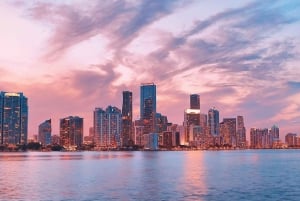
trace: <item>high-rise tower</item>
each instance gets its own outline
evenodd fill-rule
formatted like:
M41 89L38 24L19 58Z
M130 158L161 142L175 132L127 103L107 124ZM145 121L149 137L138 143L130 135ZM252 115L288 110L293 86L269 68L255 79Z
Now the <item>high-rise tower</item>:
M220 131L219 122L219 111L214 108L211 108L208 113L208 120L209 134L210 134L214 137L215 137L219 136L220 132L218 131Z
M61 121L60 122L60 131L61 145L65 147L66 149L70 149L71 150L81 146L83 142L83 118L77 117L78 116L72 117L74 116L70 116L59 120Z
M156 119L155 121L156 113L156 85L153 83L145 83L141 85L140 90L140 119L143 121L144 131L145 134L156 132Z
M220 134L222 135L223 139L223 145L229 145L233 147L236 147L237 145L236 128L236 118L225 118L223 119L222 128Z
M237 146L242 148L246 147L246 129L244 124L244 120L243 116L237 116Z
M47 120L39 125L38 132L39 132L38 135L38 141L44 145L48 145L51 144L51 119L50 119L48 120Z
M110 106L108 106L105 111L101 108L96 108L94 111L94 139L97 146L104 147L115 147L120 146L120 137L121 131L122 115L121 110L116 107Z
M190 97L190 109L200 109L200 96L197 94L191 94Z
M28 126L28 111L27 98L21 93L17 93L1 92L0 95L0 144L27 144Z
M122 145L124 146L128 146L133 145L132 119L132 92L128 91L123 91L123 95L122 114Z

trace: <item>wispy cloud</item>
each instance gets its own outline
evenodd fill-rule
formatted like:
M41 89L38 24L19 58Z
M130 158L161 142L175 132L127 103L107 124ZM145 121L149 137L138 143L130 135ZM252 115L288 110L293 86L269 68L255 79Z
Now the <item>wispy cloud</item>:
M50 24L53 28L53 35L49 40L49 50L46 54L45 59L55 59L61 57L67 49L81 42L99 34L105 35L110 41L110 48L121 49L131 42L139 34L141 30L157 20L167 15L174 10L178 2L173 0L155 1L148 0L139 2L120 0L114 1L105 0L101 1L85 2L84 7L80 4L70 5L60 5L42 2L38 2L31 7L29 11L30 16L37 20L42 20Z
M41 1L19 6L27 9L26 13L30 20L47 26L51 33L44 50L44 61L49 63L60 60L76 46L80 48L83 42L93 38L96 43L112 55L102 62L89 61L84 65L69 70L65 75L52 76L52 81L63 83L69 94L77 98L81 97L90 108L111 103L120 105L120 96L122 90L132 89L135 95L135 104L138 105L139 83L145 81L154 81L158 86L161 101L158 105L161 112L170 116L169 120L182 122L182 110L188 106L188 93L200 93L203 111L214 105L221 109L221 116L244 114L251 124L263 124L268 121L281 122L298 118L298 111L297 102L291 101L290 97L295 97L300 88L300 71L290 70L286 64L292 62L294 66L299 65L299 38L287 29L299 23L300 3L295 1L256 1L237 8L228 9L199 18L192 25L175 33L155 26L155 23L174 15L179 10L189 5L199 6L198 1L177 1L173 0L153 1L100 0L102 1L77 1L71 4L55 3L48 1ZM130 46L141 38L149 38L154 36L155 40L151 41L151 49L145 44L139 45L149 52L143 55ZM104 43L95 39L99 34L109 41ZM50 88L54 91L64 87L59 84L55 84ZM87 52L97 50L84 48ZM99 54L99 58L105 57L105 54ZM204 8L199 7L199 13ZM58 76L60 81L56 80Z

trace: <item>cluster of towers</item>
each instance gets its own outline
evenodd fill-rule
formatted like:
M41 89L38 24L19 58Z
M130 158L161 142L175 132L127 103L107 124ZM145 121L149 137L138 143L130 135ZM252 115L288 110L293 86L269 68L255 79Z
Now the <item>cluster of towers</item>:
M208 109L208 113L202 113L200 109L200 96L197 94L190 94L190 107L184 110L184 120L182 125L169 123L168 118L157 111L156 104L156 85L153 83L145 83L140 85L140 116L137 120L133 120L133 94L129 91L123 91L122 110L114 106L108 106L104 109L97 106L93 112L93 126L90 130L90 134L84 141L83 130L83 118L76 116L71 116L60 119L60 125L59 136L55 135L51 137L51 119L47 120L39 125L37 140L44 145L59 144L70 150L76 149L82 146L85 141L100 149L105 148L110 148L131 147L135 146L146 149L170 149L178 147L194 147L204 149L212 147L237 148L246 148L246 130L243 116L238 116L235 118L224 118L221 123L219 111L215 108ZM16 145L21 144L27 144L28 111L27 98L21 93L0 92L0 144L5 145L12 144ZM279 143L279 128L274 126L270 129L262 129L250 128L250 148L274 148L274 144ZM299 144L297 136L290 134L286 138L291 146L295 146Z
M108 106L105 110L101 108L94 109L93 136L93 141L96 147L127 147L135 145L148 149L153 149L164 148L168 149L180 146L185 146L201 148L208 148L214 146L221 146L246 148L246 130L244 124L244 120L242 116L235 118L225 118L220 124L219 119L219 111L212 107L207 114L200 113L200 96L197 94L190 95L190 107L184 111L184 120L182 125L169 123L167 117L158 112L156 108L156 85L153 83L145 83L140 85L140 118L133 122L132 105L132 92L128 91L123 91L123 99L122 110L112 106Z
M146 135L150 139L154 138L154 145L153 142L150 146L158 147L157 142L155 145L155 139L158 139L159 120L163 118L160 114L156 112L156 85L153 83L146 83L141 85L140 96L140 119L134 122L133 121L133 114L132 101L133 99L132 92L128 91L123 91L123 95L122 110L121 110L116 107L112 106L108 106L105 110L101 108L96 108L94 111L94 120L93 124L94 136L94 144L98 147L126 147L135 145L146 146L145 139Z
M200 98L198 94L191 94L190 97L190 108L185 110L184 117L184 122L183 124L185 132L185 144L196 147L201 148L217 147L236 148L246 148L246 129L244 124L244 120L243 116L237 116L237 118L224 118L222 122L220 122L220 115L218 110L214 107L210 109L207 114L201 113L200 108Z

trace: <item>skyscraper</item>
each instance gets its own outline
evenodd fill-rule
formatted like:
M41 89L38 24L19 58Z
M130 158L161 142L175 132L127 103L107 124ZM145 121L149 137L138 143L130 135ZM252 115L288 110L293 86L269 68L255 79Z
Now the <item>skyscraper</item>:
M192 129L190 129L194 126L199 126L200 124L200 99L198 94L191 94L190 97L190 108L185 110L184 113L184 120L185 134L186 142L189 143L190 141L194 141L194 140L191 133Z
M72 117L74 116L70 116L59 120L61 121L60 122L60 131L61 145L65 147L67 149L71 149L71 150L81 146L83 142L83 118L77 117L78 116Z
M133 145L132 119L132 92L128 91L123 91L123 95L122 114L122 145L125 146Z
M190 97L190 109L200 109L200 96L197 94L191 94Z
M144 133L146 134L154 132L156 132L156 118L155 120L156 114L156 85L153 83L145 83L141 85L140 90L140 117L143 122L144 129Z
M102 147L116 147L120 146L122 115L121 110L116 107L110 106L108 106L105 111L101 108L96 108L94 111L94 125L95 133L94 131L96 145Z
M21 93L17 93L1 92L0 95L0 144L27 144L28 128L28 111L27 98Z
M257 149L266 148L272 148L272 137L271 137L267 128L260 129L255 128L251 128L250 131L250 148L259 148Z
M275 125L273 125L270 130L271 136L272 134L273 141L279 140L279 127Z
M48 145L51 144L51 119L50 119L48 120L47 120L39 125L38 132L38 141L44 145Z
M237 116L237 146L241 148L245 148L246 146L246 129L244 124L244 120L243 116Z
M206 134L207 132L206 133L207 127L207 114L200 113L200 122L201 130L202 134Z
M222 132L221 134L223 138L223 145L227 145L231 146L236 147L236 128L236 119L234 118L224 118L223 121L222 128Z
M219 111L214 108L211 108L208 113L208 120L209 134L213 136L214 137L215 137L219 136L220 132L219 131Z
M185 135L185 139L188 144L192 140L190 136L190 127L193 126L199 126L200 124L200 109L186 109L184 113L184 119Z

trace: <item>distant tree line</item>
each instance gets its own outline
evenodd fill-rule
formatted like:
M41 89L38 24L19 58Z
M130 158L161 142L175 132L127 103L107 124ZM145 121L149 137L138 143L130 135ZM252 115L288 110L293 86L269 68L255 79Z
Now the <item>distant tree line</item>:
M56 144L52 145L42 146L42 144L37 142L29 142L28 144L14 145L0 145L0 152L6 152L31 151L62 151L65 149L60 145Z

